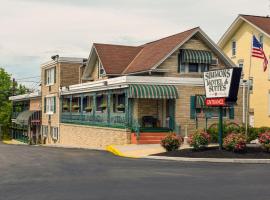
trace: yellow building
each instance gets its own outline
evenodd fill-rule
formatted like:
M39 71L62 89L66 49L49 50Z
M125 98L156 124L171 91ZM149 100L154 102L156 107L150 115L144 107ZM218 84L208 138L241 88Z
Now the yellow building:
M249 122L251 126L259 127L262 126L270 126L270 73L269 66L264 73L263 66L263 60L257 58L251 57L251 47L252 37L254 34L261 43L268 59L269 58L270 50L270 17L257 16L245 15L239 15L222 37L218 43L221 48L234 63L239 66L243 68L243 75L245 80L248 80L249 74L249 67L250 69L251 84L250 97ZM242 120L245 122L245 119Z

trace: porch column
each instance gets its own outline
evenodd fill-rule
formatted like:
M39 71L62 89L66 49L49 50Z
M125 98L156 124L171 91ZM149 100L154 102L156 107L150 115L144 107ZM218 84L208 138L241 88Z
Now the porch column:
M111 93L113 92L109 91L107 94L107 121L109 125L111 121L111 95L112 97Z
M59 105L59 117L61 124L62 122L62 117L63 103L63 96L60 96Z
M175 127L175 99L170 99L169 102L169 114L170 120L169 124L171 130L172 128L174 131Z
M131 123L130 122L131 116L130 115L130 111L131 109L129 107L129 100L127 90L125 90L125 118L126 126L128 127Z
M83 116L83 102L84 96L82 93L80 96L80 116L81 114L80 118L83 122L84 121Z
M92 97L93 99L93 107L92 105L93 118L95 118L96 110L96 99L97 95L95 92Z
M70 100L69 104L69 108L70 112L69 111L70 115L70 120L72 120L72 95L70 95L69 102Z

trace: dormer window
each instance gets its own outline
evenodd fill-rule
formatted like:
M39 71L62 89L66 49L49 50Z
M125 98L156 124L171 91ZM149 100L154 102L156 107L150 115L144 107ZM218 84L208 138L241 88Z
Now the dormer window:
M105 75L105 71L100 61L98 59L97 63L98 61L98 77L99 79L103 76Z

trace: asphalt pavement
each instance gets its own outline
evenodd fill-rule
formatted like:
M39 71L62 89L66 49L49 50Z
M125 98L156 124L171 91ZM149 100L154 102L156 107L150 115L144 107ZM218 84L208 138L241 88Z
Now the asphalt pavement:
M0 200L13 200L17 199L28 200L93 200L98 199L111 200L142 200L146 199L157 200L168 200L172 199L195 200L209 199L227 200L229 199L246 200L252 199L265 200L270 200L270 164L247 164L188 162L181 162L157 160L124 158L115 156L107 152L103 151L30 146L22 145L8 145L0 143Z

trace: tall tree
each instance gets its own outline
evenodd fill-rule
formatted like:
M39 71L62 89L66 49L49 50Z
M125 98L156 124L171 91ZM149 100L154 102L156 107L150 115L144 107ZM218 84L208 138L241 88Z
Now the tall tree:
M10 121L12 112L12 106L10 101L9 100L9 96L14 95L12 94L16 95L23 94L29 92L29 90L24 86L15 82L11 79L11 75L6 72L4 68L0 68L0 124L4 127L2 128L6 128L10 125Z

